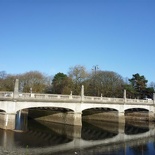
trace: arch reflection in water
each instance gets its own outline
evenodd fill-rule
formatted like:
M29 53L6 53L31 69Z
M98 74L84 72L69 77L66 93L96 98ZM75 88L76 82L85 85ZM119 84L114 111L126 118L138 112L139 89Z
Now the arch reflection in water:
M52 130L47 126L41 124L35 121L29 121L28 129L27 131L22 133L23 134L15 133L15 139L16 143L18 140L18 145L22 146L23 147L28 146L30 148L49 147L54 146L70 142L73 139L68 138L65 134L60 135L62 134L57 133L53 130ZM55 130L54 124L53 127Z
M87 140L103 140L109 138L111 138L117 135L118 135L118 123L111 123L99 121L93 121L91 122L83 122L81 137L82 139Z
M125 130L125 134L128 135L135 135L133 134L137 135L136 134L144 133L149 131L149 122L144 122L146 123L142 122L135 122L137 123L133 122L131 123L130 121L130 123L126 123L125 125L125 129L123 130Z
M61 155L61 154L65 155L75 154L75 152L78 154L87 154L91 155L91 154L95 155L103 153L113 154L115 152L120 152L117 154L122 154L126 151L130 152L131 151L135 150L141 146L145 146L149 142L154 142L154 137L155 133L154 124L151 128L151 124L127 124L123 127L116 123L111 123L99 121L95 121L83 122L83 128L54 123L44 122L28 121L27 131L21 132L14 132L10 131L0 130L0 145L1 153L3 150L12 151L16 151L17 153L38 154L42 154L46 155L48 154L52 155L57 154Z

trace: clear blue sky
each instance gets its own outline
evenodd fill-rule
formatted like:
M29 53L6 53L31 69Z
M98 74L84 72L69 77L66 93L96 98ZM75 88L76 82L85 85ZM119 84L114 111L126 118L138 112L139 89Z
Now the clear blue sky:
M69 68L79 64L84 66L90 71L94 65L98 65L101 70L113 71L119 74L123 77L131 78L133 74L139 73L140 75L144 75L149 82L155 82L155 0L0 0L0 71L5 71L12 74L18 74L36 70L45 73L49 75L53 75L59 72L68 73Z

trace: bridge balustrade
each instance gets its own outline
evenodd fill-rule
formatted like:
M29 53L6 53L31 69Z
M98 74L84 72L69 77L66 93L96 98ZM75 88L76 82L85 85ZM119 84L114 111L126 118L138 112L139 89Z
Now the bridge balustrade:
M104 97L88 96L84 96L84 98L82 100L83 102L87 102L94 103L92 102L99 103L116 103L129 104L127 103L134 104L153 104L153 100L134 99L125 98L127 99L121 98L114 98ZM18 98L21 99L25 99L32 100L30 99L37 100L68 100L77 101L81 101L81 97L82 96L74 95L70 95L54 94L46 94L32 93L34 94L28 93L19 93ZM2 91L4 92L0 92L0 98L13 98L13 92L12 92Z
M80 100L81 98L81 96L73 95L72 95L71 99Z
M149 100L137 99L126 99L126 103L130 103L143 104L147 104L145 103L149 104L153 104L153 100Z
M10 98L13 97L13 92L8 92L10 91L5 92L7 91L3 91L1 92L0 93L0 97L6 97Z
M24 93L20 95L19 94L19 98L29 98L30 97L30 93Z

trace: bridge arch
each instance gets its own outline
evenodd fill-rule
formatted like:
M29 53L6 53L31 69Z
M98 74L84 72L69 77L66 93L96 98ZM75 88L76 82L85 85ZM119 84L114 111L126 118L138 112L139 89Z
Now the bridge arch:
M0 112L7 112L5 110L1 109L0 108Z
M135 111L139 112L144 111L149 112L149 110L145 108L128 108L130 109L126 109L125 112L130 111L130 112Z
M128 110L129 109L144 109L148 111L151 111L151 107L147 105L131 105L133 106L129 105L125 105L124 107L124 111Z
M23 104L22 105L22 101L20 105L19 103L17 107L16 105L15 113L16 112L23 109L36 108L53 108L58 109L56 108L63 109L68 109L68 112L70 110L71 111L75 111L75 106L74 105L72 106L66 104L60 103L56 103L58 102L54 103L55 102L51 103L47 103L49 102L44 103L40 102L38 105L38 102L36 106L36 102L31 102L31 104L30 104L27 102Z
M107 112L112 111L110 112L115 111L119 112L118 111L118 110L113 108L105 107L94 107L92 108L88 108L83 110L82 113L86 111L91 111L91 110L95 112L93 113L100 112Z
M70 109L63 107L64 108L60 107L46 107L48 106L44 107L45 106L41 107L40 106L38 107L31 107L20 109L15 112L18 112L24 110L24 111L27 110L33 110L31 109L36 110L34 109L43 110L52 110L50 111L54 110L64 112L75 112L71 109Z
M75 117L77 121L77 117L73 110L65 107L63 106L49 106L45 105L47 106L30 106L26 108L21 109L21 108L15 113L21 113L18 111L21 111L25 113L24 110L28 109L27 110L27 115L29 119L32 119L38 121L43 121L59 123L64 124L68 124L73 125L77 122L75 122ZM81 122L81 118L79 118L79 122ZM16 115L17 117L17 114Z
M92 104L87 104L83 106L82 104L81 108L81 112L82 111L93 108L106 108L113 109L118 111L121 109L119 107L114 105L108 104L97 104L93 103L95 104L90 103Z

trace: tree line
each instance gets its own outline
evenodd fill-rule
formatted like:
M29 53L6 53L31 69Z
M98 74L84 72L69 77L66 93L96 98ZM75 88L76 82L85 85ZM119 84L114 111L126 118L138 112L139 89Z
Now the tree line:
M155 83L151 82L149 86L147 85L148 81L144 76L137 73L132 75L133 76L129 79L124 79L122 76L115 72L111 71L107 71L99 70L95 65L94 70L90 71L87 71L85 67L81 65L75 65L77 66L70 67L68 73L66 74L59 72L53 76L48 76L38 71L31 71L21 74L17 74L15 75L11 74L7 74L6 71L0 71L0 91L13 91L15 82L15 79L19 79L19 90L22 92L30 92L30 90L35 93L40 93L63 94L68 94L72 93L74 95L80 95L81 90L81 86L84 85L85 95L89 96L93 96L116 97L123 97L123 92L125 88L127 93L127 95L126 93L127 98L137 98L141 99L146 97L151 98L153 97L153 93L155 92Z

